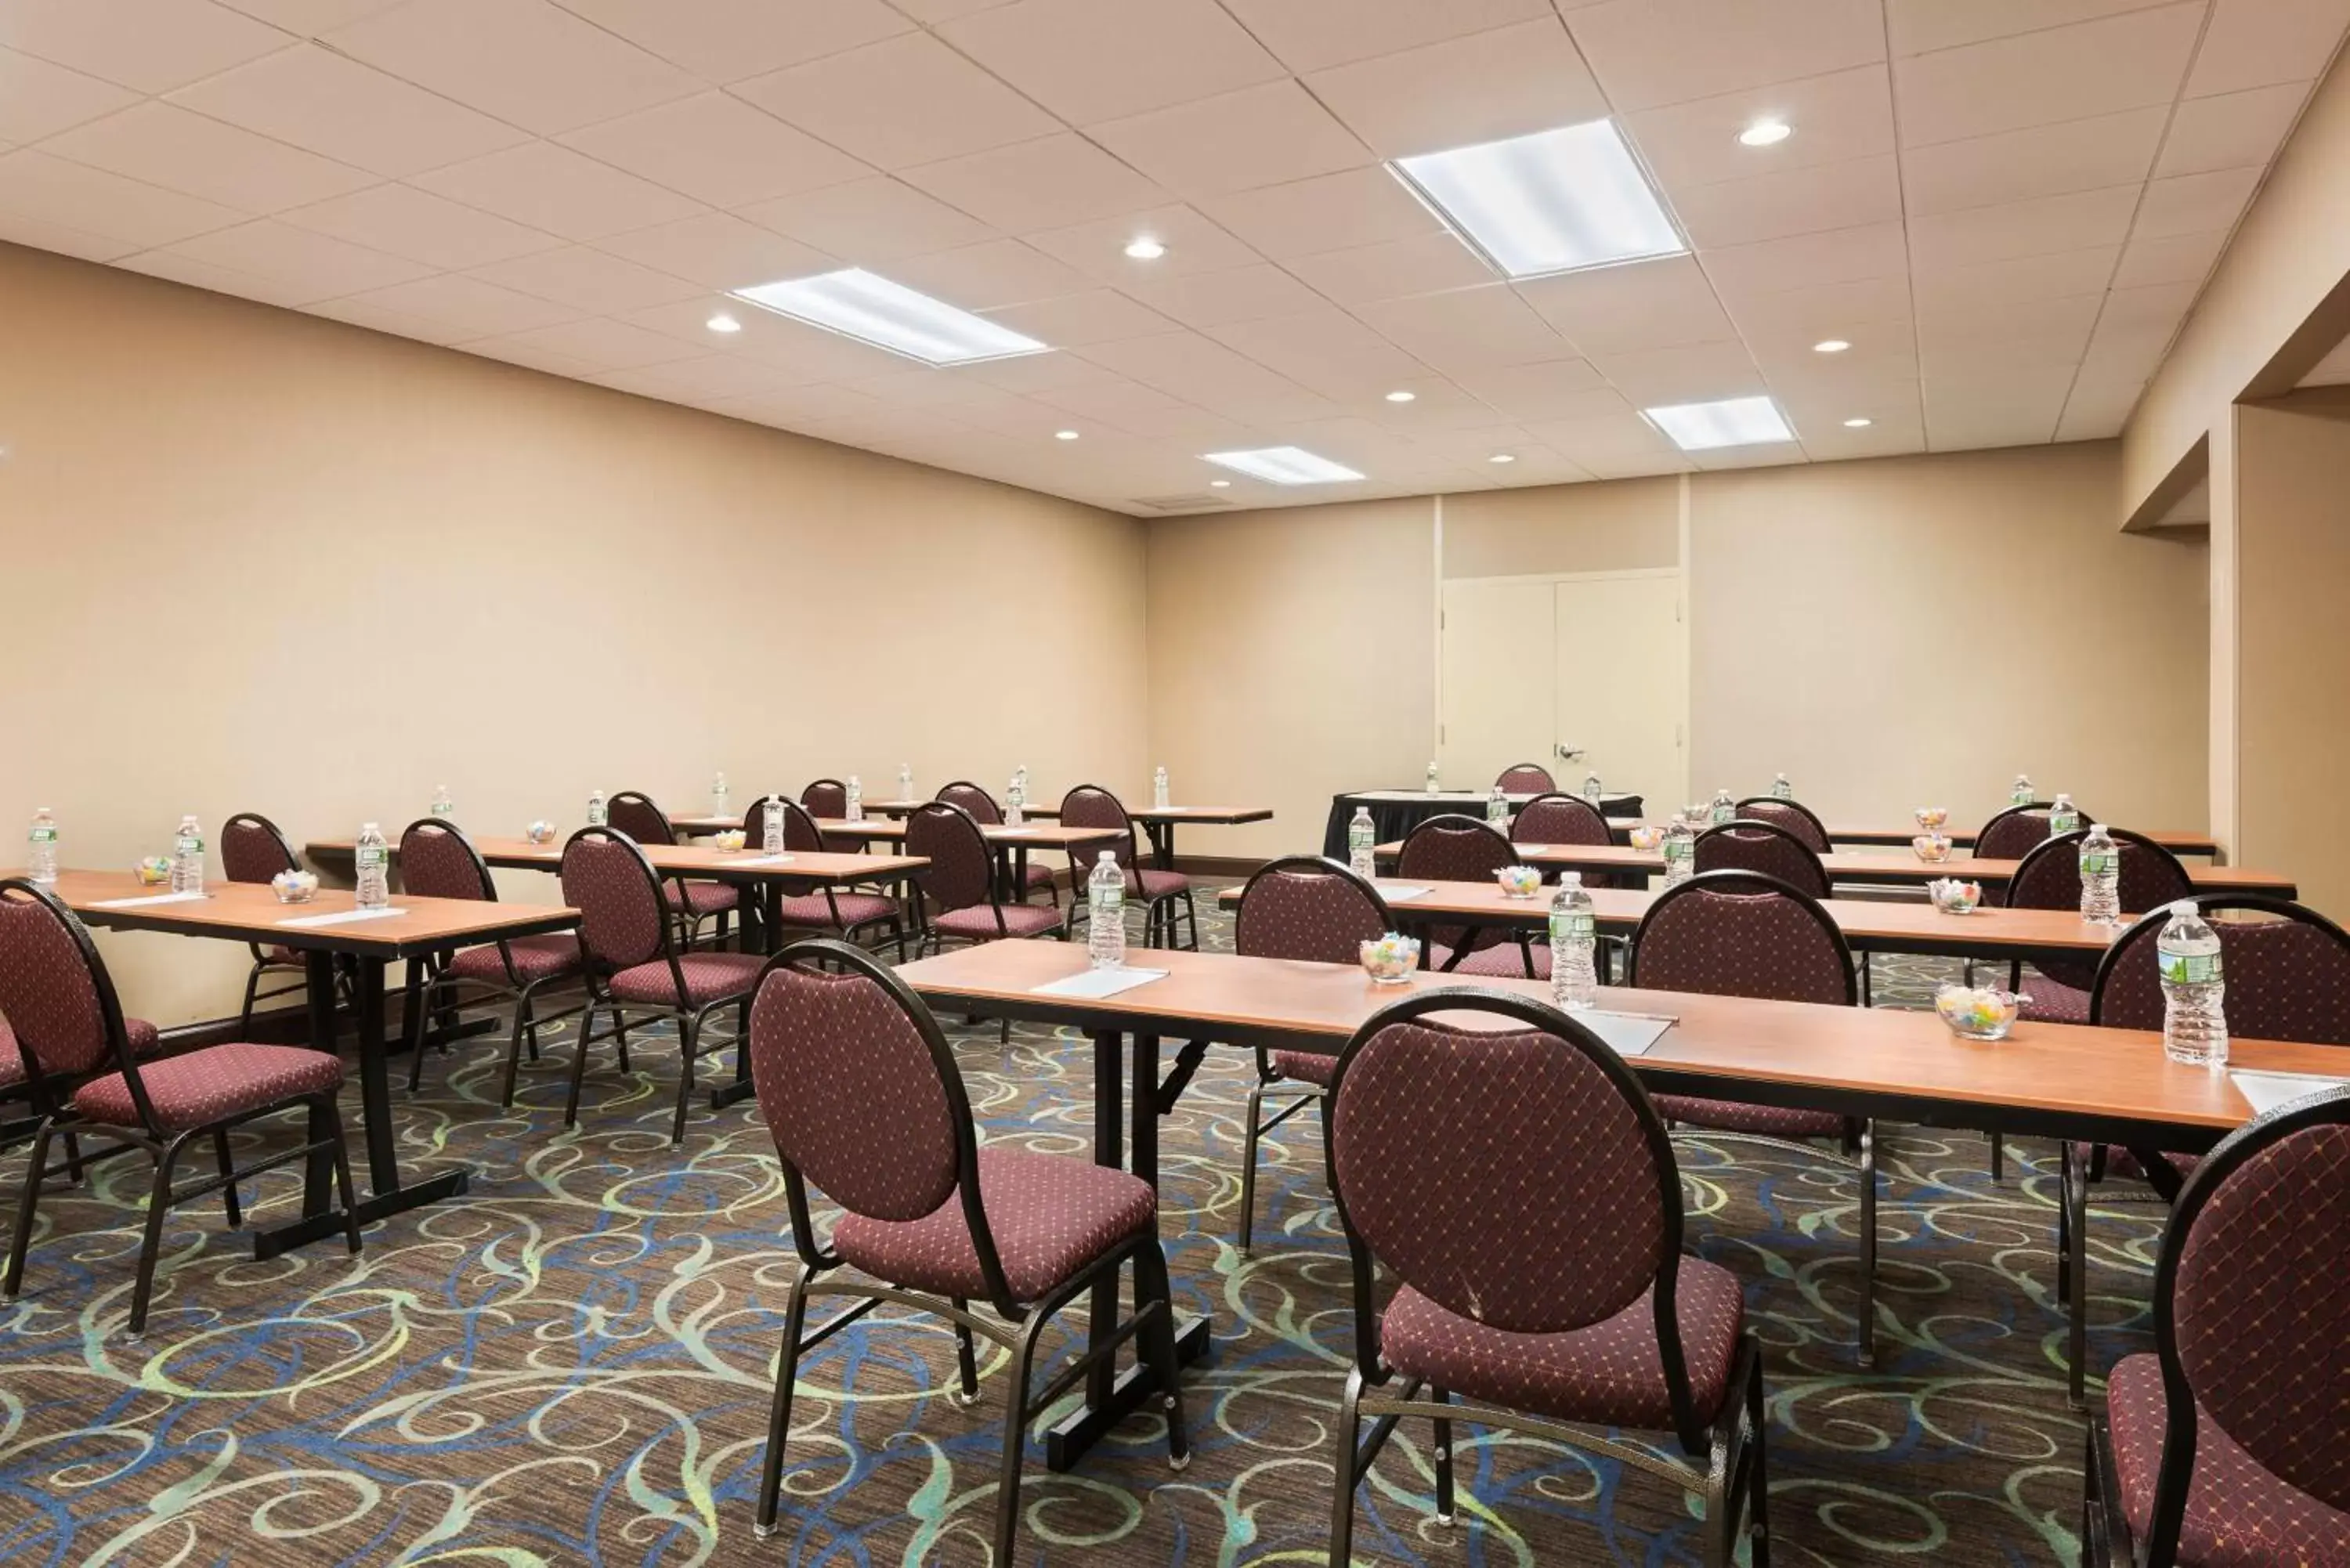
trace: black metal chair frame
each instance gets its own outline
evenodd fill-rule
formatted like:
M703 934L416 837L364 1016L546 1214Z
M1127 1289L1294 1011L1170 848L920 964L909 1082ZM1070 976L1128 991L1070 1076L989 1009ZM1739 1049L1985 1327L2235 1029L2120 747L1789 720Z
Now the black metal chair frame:
M2198 1406L2179 1353L2176 1305L2178 1272L2195 1223L2210 1197L2248 1161L2296 1133L2324 1126L2350 1125L2350 1085L2324 1090L2270 1112L2231 1133L2205 1158L2183 1188L2163 1239L2153 1285L2154 1329L2166 1399L2164 1444L2157 1477L2148 1539L2137 1542L2123 1509L2107 1415L2093 1414L2086 1440L2081 1561L2094 1568L2117 1563L2138 1568L2174 1568L2195 1464ZM2312 1289L2334 1289L2334 1282L2312 1281Z
M683 888L689 878L679 875L664 876L663 882L675 884L681 892L679 901L671 905L664 888L663 903L664 912L677 923L686 946L691 948L699 942L702 921L712 917L696 915L684 900ZM616 792L607 803L607 826L610 821L612 807L625 802L650 812L661 823L661 846L673 846L677 842L677 834L666 812L643 792L626 790ZM716 915L715 944L723 947L731 931L731 914L722 909Z
M1751 836L1760 835L1783 839L1802 852L1804 857L1819 871L1819 893L1799 888L1815 901L1828 898L1832 892L1832 886L1816 852L1797 835L1782 825L1761 819L1736 818L1729 822L1707 826L1696 835L1692 851L1692 867L1696 864L1699 851L1708 840L1742 834ZM1861 1004L1866 1005L1865 994ZM1775 878L1784 883L1784 877Z
M1327 1095L1321 1085L1284 1077L1274 1065L1269 1049L1260 1042L1253 1049L1259 1080L1249 1088L1246 1103L1239 1251L1244 1258L1252 1253L1257 1157L1262 1137ZM1351 885L1379 917L1386 930L1396 929L1394 913L1374 884L1357 874L1344 863L1323 857L1302 855L1280 857L1260 867L1248 879L1234 912L1235 933L1249 893L1261 879L1272 875L1302 870L1330 877ZM1295 1097L1268 1120L1261 1119L1263 1104L1267 1094Z
M941 785L932 799L943 804L957 805L947 798L950 791L970 790L987 802L990 815L983 819L963 808L983 826L1003 825L1002 806L987 789L974 781L961 778ZM1030 885L1013 889L1017 902L1028 902L1035 891L1045 891L1048 901L1058 907L1060 901L1051 876L1047 874ZM1042 867L1033 868L1032 876L1044 871ZM1073 897L1078 894L1073 886Z
M838 932L842 939L855 943L859 933L869 929L878 932L885 929L896 946L900 962L906 958L907 929L902 906L896 914L853 922L845 919L837 902L838 885L827 882L813 889L823 894L831 919L825 929ZM824 840L813 816L798 803L778 794L764 796L753 804L754 811L772 802L783 814L785 843L789 844L795 818L811 843L820 846ZM783 930L807 930L806 927L784 927ZM779 943L783 939L780 933L769 940ZM746 826L754 819L746 815Z
M2044 860L2054 860L2066 854L2077 857L2079 845L2095 823L2085 815L2083 827L2048 837L2019 860L2001 900L2009 908L2042 907L2016 905L2013 901L2019 888L2022 888L2033 868ZM2192 890L2192 878L2177 855L2142 833L2106 825L2106 832L2118 845L2139 849L2159 860L2168 862L2178 871L2181 887ZM2010 990L2020 989L2022 981L2022 960L2010 961Z
M1173 893L1144 898L1147 947L1178 949L1182 946L1175 939L1180 902L1180 919L1189 921L1189 950L1199 950L1200 940L1196 908L1191 889L1188 886ZM1068 825L1068 803L1082 794L1097 794L1116 807L1123 824L1124 867L1134 872L1137 888L1141 887L1140 874L1144 865L1133 820L1119 797L1107 788L1087 784L1071 787L1063 797L1061 821ZM1092 867L1083 860L1086 853L1099 849L1099 845L1087 845L1082 849L1073 846L1070 857L1071 902L1068 922L1073 931L1080 913L1091 919L1087 882ZM1104 842L1110 842L1114 830L1104 830Z
M1524 973L1531 978L1534 974L1531 934L1524 929L1498 932L1472 926L1440 928L1432 921L1416 919L1411 922L1422 930L1424 940L1419 967L1449 973L1481 947L1480 938L1490 933L1493 939L1482 943L1482 947L1499 946L1504 941L1514 941L1520 952ZM1413 843L1424 835L1469 831L1489 834L1503 847L1505 865L1515 860L1515 845L1492 823L1460 813L1447 813L1428 817L1413 826L1401 842L1396 857L1395 874L1399 878L1416 875L1409 868ZM1441 966L1431 966L1435 945L1448 946L1449 955ZM1449 932L1457 938L1453 942L1439 943L1440 936Z
M1495 784L1500 785L1511 774L1522 769L1530 769L1541 773L1547 782L1544 789L1533 793L1538 795L1557 792L1557 782L1545 765L1539 763L1526 762L1511 764L1496 775Z
M1006 907L997 897L1002 886L994 874L993 851L977 822L966 810L949 802L935 799L925 803L907 816L908 844L911 842L914 821L926 816L944 821L944 814L952 814L975 838L983 864L988 867L988 906L999 928L995 938L946 937L930 923L927 868L911 873L915 922L915 946L918 953L926 947L931 954L937 955L945 940L953 940L975 946L990 940L1007 940L1013 935L1005 925L1002 909ZM1071 919L1063 914L1055 926L1044 934L1055 934L1066 942L1073 939ZM1009 1018L999 1021L999 1039L1008 1044L1010 1023ZM1057 898L1052 908L1060 915Z
M1351 1560L1354 1495L1399 1420L1409 1416L1432 1420L1437 1523L1454 1522L1453 1423L1457 1419L1524 1433L1578 1450L1596 1451L1706 1498L1704 1562L1708 1568L1729 1568L1742 1533L1751 1543L1751 1568L1769 1568L1765 1470L1766 1414L1758 1346L1751 1329L1742 1333L1719 1413L1711 1428L1698 1422L1680 1340L1676 1299L1685 1220L1678 1169L1667 1126L1635 1075L1616 1053L1562 1010L1519 995L1462 986L1419 992L1386 1006L1362 1023L1339 1054L1329 1094L1335 1106L1352 1061L1367 1042L1387 1028L1444 1011L1472 1010L1507 1016L1581 1053L1622 1093L1641 1122L1658 1177L1663 1227L1659 1267L1651 1292L1659 1355L1674 1416L1674 1435L1691 1460L1703 1459L1705 1469L1676 1464L1652 1450L1555 1420L1485 1404L1454 1403L1448 1391L1408 1377L1394 1395L1384 1390L1395 1375L1380 1355L1375 1257L1350 1218L1333 1147L1335 1116L1324 1116L1325 1145L1335 1208L1347 1239L1352 1276L1357 1351L1339 1411L1330 1568L1346 1568ZM1364 1418L1373 1420L1367 1441L1357 1442Z
M1767 795L1748 797L1735 803L1735 809L1743 820L1764 820L1743 818L1744 808L1750 805L1762 805L1795 813L1810 823L1820 837L1821 844L1832 847L1834 841L1817 814L1796 801ZM1806 844L1815 855L1825 852Z
M750 989L697 1005L690 1003L680 961L674 922L662 919L660 960L670 968L674 1002L621 1002L609 996L608 977L588 945L583 925L583 967L588 995L568 1084L564 1121L567 1129L576 1126L588 1047L593 1042L596 1013L600 1009L610 1010L618 1067L629 1072L627 1031L630 1011L640 1023L667 1018L677 1023L680 1045L680 1080L671 1137L672 1149L682 1143L687 1115L695 1084L695 1065L701 1055L723 1053L724 1044L705 1051L701 1044L702 1029L711 1015L729 1006L737 1010L737 1042L746 1037ZM588 826L574 832L565 847L591 837L626 846L645 877L656 903L665 909L661 878L632 838L609 826Z
M85 1118L50 1087L33 1044L20 1033L17 1041L37 1102L50 1106L36 1134L19 1199L5 1276L0 1282L0 1303L14 1303L19 1294L40 1189L49 1177L68 1171L47 1163L52 1137L104 1139L113 1145L87 1159L139 1148L154 1165L125 1339L136 1345L144 1335L165 1218L172 1209L215 1191L223 1192L226 1222L234 1230L244 1224L236 1183L316 1155L330 1155L342 1205L348 1251L356 1256L363 1248L342 1122L333 1093L296 1096L174 1132L160 1125L129 1044L116 990L86 926L53 894L24 878L0 880L0 900L20 892L41 903L72 940L97 995L108 1044L140 1121L137 1128ZM297 1106L305 1107L309 1120L303 1142L236 1166L227 1135L239 1125ZM185 1188L174 1188L172 1176L180 1156L190 1141L207 1134L215 1152L220 1174Z
M879 984L913 1023L929 1050L955 1129L957 1194L995 1320L973 1313L967 1299L943 1297L891 1284L828 1278L845 1261L818 1243L805 1178L780 1150L795 1250L802 1265L790 1291L762 1466L754 1531L763 1540L776 1534L782 1475L800 1357L883 1304L912 1308L947 1319L954 1327L959 1362L955 1404L969 1408L981 1397L973 1334L983 1335L1010 1355L1013 1384L1004 1425L994 1532L994 1563L1011 1563L1017 1532L1025 1434L1030 1422L1136 1336L1161 1387L1159 1401L1167 1423L1170 1466L1180 1472L1189 1462L1168 1267L1156 1226L1106 1252L1033 1303L1013 1299L987 1217L979 1178L977 1135L959 1067L933 1014L895 972L862 949L831 938L803 938L774 955L761 973L761 985L777 968L810 961L854 972ZM1032 1397L1028 1388L1038 1336L1062 1309L1099 1284L1114 1286L1129 1260L1136 1268L1136 1310ZM806 1328L809 1303L818 1297L845 1297L854 1301L811 1333Z

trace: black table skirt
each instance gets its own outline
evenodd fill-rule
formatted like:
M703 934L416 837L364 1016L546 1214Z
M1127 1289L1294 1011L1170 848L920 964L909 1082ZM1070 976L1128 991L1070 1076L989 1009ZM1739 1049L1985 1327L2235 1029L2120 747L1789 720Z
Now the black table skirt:
M1401 800L1367 797L1360 794L1336 794L1326 826L1324 856L1343 861L1348 857L1347 830L1357 808L1367 806L1377 828L1377 843L1399 841L1421 822L1438 815L1459 814L1483 819L1484 805L1482 801L1450 798ZM1609 816L1641 816L1644 803L1640 795L1609 793L1603 795L1603 811Z

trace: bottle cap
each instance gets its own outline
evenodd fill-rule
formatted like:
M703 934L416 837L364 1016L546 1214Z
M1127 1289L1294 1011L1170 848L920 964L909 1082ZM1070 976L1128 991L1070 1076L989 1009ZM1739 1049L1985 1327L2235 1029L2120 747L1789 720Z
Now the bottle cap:
M1569 869L1562 872L1560 877L1561 888L1581 888L1581 874L1579 870Z
M2168 912L2175 918L2182 918L2192 917L2198 913L2198 908L2192 899L2180 899L2168 906Z

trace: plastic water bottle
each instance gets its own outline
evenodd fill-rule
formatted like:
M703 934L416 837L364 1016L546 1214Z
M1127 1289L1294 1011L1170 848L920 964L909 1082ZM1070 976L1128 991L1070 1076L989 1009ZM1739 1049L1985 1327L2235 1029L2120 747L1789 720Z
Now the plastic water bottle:
M1156 768L1153 780L1153 809L1163 811L1169 809L1171 805L1170 788L1168 769L1162 764Z
M1583 785L1584 799L1596 809L1600 808L1603 798L1603 790L1601 778L1595 771L1587 774Z
M2060 793L2055 795L2049 819L2049 832L2051 837L2063 834L2072 832L2080 826L2080 815L2068 794Z
M1015 774L1024 800L1030 778L1030 771L1025 763L1016 765Z
M1357 875L1370 880L1375 874L1376 826L1367 806L1358 806L1347 827L1348 866Z
M388 880L389 851L386 841L378 824L371 822L363 825L355 850L356 905L362 909L386 907L390 901Z
M2181 1064L2223 1066L2229 1059L2229 1039L2223 1012L2224 989L2222 948L2219 938L2190 899L2169 905L2170 918L2158 940L2158 964L2166 1002L2164 1042L2167 1057Z
M2028 775L2019 774L2014 780L2011 793L2011 805L2030 805L2036 797L2035 787Z
M845 792L845 820L851 822L860 822L864 819L861 782L858 775L850 774L847 781Z
M2104 824L2093 825L2080 843L2078 856L2082 918L2085 922L2110 926L2120 925L2121 915L2118 888L2119 849Z
M28 832L28 868L30 879L37 884L54 884L57 879L57 825L49 808L42 806L37 808Z
M1113 851L1103 850L1088 878L1088 950L1091 967L1097 970L1121 968L1125 962L1126 942L1123 906L1125 877Z
M1425 777L1426 793L1430 795L1441 794L1440 767L1437 761L1431 760L1428 765Z
M1667 830L1661 844L1665 883L1668 888L1687 880L1693 873L1695 835L1687 815L1676 814Z
M435 818L446 819L453 815L453 803L446 784L437 784L429 806L429 815Z
M899 800L910 803L916 798L913 792L913 774L910 763L902 763L898 771L898 782Z
M729 815L729 790L725 774L721 771L714 774L711 794L712 815L720 818Z
M170 887L174 893L203 894L205 876L203 838L196 817L192 815L183 816L176 831Z
M1552 969L1553 1001L1562 1008L1584 1011L1594 1006L1596 999L1596 918L1594 900L1582 886L1580 872L1564 871L1550 908L1548 928Z
M1711 805L1710 822L1715 826L1726 825L1736 820L1736 806L1732 796L1725 787L1718 790Z
M1003 825L1007 826L1021 826L1024 822L1025 786L1024 772L1014 774L1007 785L1004 803Z
M762 854L768 856L779 855L784 852L783 811L780 803L771 798L762 805Z
M608 807L606 792L599 788L592 790L587 804L586 821L588 826L602 827L608 826Z
M1794 798L1792 784L1785 773L1778 773L1774 777L1770 793L1773 800L1791 801Z
M1505 825L1510 815L1510 807L1505 793L1498 783L1492 787L1487 800L1485 815L1487 823L1499 826Z

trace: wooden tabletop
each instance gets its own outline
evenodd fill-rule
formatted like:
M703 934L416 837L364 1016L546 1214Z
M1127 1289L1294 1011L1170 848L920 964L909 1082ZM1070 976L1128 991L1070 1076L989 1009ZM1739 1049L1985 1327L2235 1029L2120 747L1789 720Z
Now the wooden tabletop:
M1050 819L1014 828L982 824L983 834L991 841L1054 848L1107 836L1110 829L1065 829ZM869 815L858 821L831 818L812 818L819 832L827 837L860 837L895 842L904 840L907 829L903 819ZM672 826L681 831L700 835L729 831L742 827L740 819L704 818L671 818ZM868 806L868 812L881 810L880 806ZM1045 815L1031 810L1030 816ZM1049 818L1058 817L1055 810Z
M390 906L400 913L320 926L286 923L348 912L358 908L352 891L321 888L307 904L282 904L268 885L210 881L202 899L109 906L110 901L167 895L170 889L144 887L129 872L63 870L51 890L88 924L281 945L300 950L320 950L388 959L570 929L577 923L579 912L567 907L395 896ZM0 877L23 876L11 869Z
M1343 797L1351 801L1387 804L1438 803L1481 809L1491 799L1490 787L1485 791L1447 790L1432 793L1422 790L1378 790L1346 792ZM1504 800L1513 805L1522 805L1537 797L1539 794L1572 794L1580 800L1579 792L1556 790L1546 792L1505 792ZM1607 791L1600 797L1603 802L1640 798L1621 792Z
M1929 1012L1831 1006L1607 987L1601 1007L1676 1019L1648 1054L1630 1060L1643 1077L1671 1092L1737 1093L1741 1099L2058 1137L2155 1135L2163 1147L2205 1147L2254 1114L2225 1073L2168 1062L2156 1033L2025 1022L2000 1044L1960 1041ZM1089 959L1082 945L1017 939L961 949L899 967L898 974L942 1011L1334 1053L1367 1015L1403 994L1459 985L1457 978L1421 972L1398 986L1373 985L1358 968L1156 949L1130 955L1135 966L1167 971L1166 978L1099 1000L1037 996L1035 987L1085 971ZM2232 1066L2340 1077L2350 1065L2339 1047L2236 1040ZM1547 981L1478 980L1473 986L1547 1000Z
M1269 807L1213 805L1170 805L1164 807L1134 808L1128 813L1136 822L1173 824L1238 825L1271 820L1275 813Z
M1923 831L1913 823L1908 826L1870 827L1828 826L1826 830L1832 843L1868 846L1906 846ZM2208 857L2218 853L2218 844L2208 832L2147 831L2143 836L2175 854L2184 856ZM1943 831L1959 848L1972 848L1978 835L1972 830L1957 830L1946 826Z
M726 853L706 845L681 846L640 845L650 863L658 872L729 881L791 880L835 883L883 878L921 868L929 863L923 857L800 851L773 860L752 849ZM564 845L562 840L538 846L525 838L475 837L471 840L486 863L494 867L554 871L559 868ZM355 848L352 839L310 840L305 850L313 859L349 860Z

